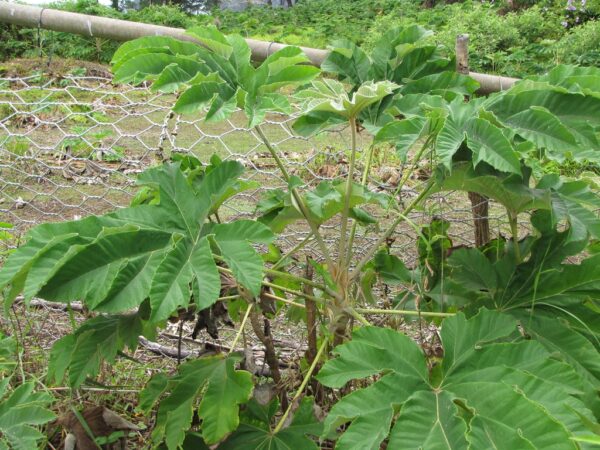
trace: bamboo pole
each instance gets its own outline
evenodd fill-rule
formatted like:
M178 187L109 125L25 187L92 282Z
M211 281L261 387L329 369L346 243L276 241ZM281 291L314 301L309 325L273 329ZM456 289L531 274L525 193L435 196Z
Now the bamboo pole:
M475 245L478 247L485 245L490 240L489 227L489 203L486 197L474 192L468 192L468 196L471 202L472 210L472 214L474 225L474 231ZM469 74L468 49L469 37L467 34L457 35L455 48L456 60L456 71L463 74Z
M182 40L196 42L194 38L185 34L185 30L182 29L89 15L0 1L0 22L31 28L40 28L55 31L71 33L92 37L109 39L117 41L127 41L141 37L154 35L169 36ZM508 89L519 79L492 75L469 72L470 76L480 83L480 88L477 93L483 95ZM260 41L253 39L246 39L252 53L253 61L263 61L271 54L287 46L280 43ZM312 65L319 67L327 56L327 50L304 47L300 47L309 59Z

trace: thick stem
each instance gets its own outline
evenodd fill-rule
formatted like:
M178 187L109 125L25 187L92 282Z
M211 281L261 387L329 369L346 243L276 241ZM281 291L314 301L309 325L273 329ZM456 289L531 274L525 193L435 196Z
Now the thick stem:
M300 194L298 193L297 188L290 188L291 193L299 208L301 213L307 222L319 246L323 256L326 260L328 267L330 271L334 269L333 261L330 255L330 253L321 235L316 224L311 220L309 212ZM254 127L262 141L275 161L286 182L290 182L290 176L285 166L279 157L276 150L275 150L258 124Z
M351 154L345 190L345 196L341 219L341 226L339 248L338 256L340 269L339 274L343 271L346 266L345 256L347 243L346 238L350 205L350 200L352 192L353 179L356 155L356 119L353 117L349 119L351 131Z
M351 315L365 326L371 326L371 324L366 318L361 315L359 310L355 308L351 308L350 311Z
M350 317L345 312L341 315L340 315L335 324L334 330L334 334L333 345L335 347L343 343L346 338L346 333Z
M324 339L320 346L316 356L304 377L302 382L292 400L274 429L273 434L278 433L282 428L291 410L291 407L300 396L306 387L312 375L315 370L323 352L327 346L328 340Z
M480 247L488 243L490 239L489 222L489 202L486 197L474 192L468 192L468 197L471 203L472 214L474 225L474 235L476 247Z
M428 194L434 185L434 181L430 180L423 191L411 202L380 237L376 243L371 247L359 262L349 277L349 281L351 281L359 275L363 267L368 263L379 248L392 234L400 223L404 220L404 216L408 215Z
M289 305L301 308L305 308L305 305L298 303L288 299L276 296L267 292L265 292L260 295L267 297L276 301L280 301ZM309 301L313 301L311 300L306 300Z
M270 324L268 319L264 318L264 328L260 326L259 315L256 311L250 311L250 321L254 332L265 348L265 359L271 371L271 375L277 387L279 394L281 405L284 410L288 404L287 396L281 388L281 374L279 368L279 360L278 360L270 331Z

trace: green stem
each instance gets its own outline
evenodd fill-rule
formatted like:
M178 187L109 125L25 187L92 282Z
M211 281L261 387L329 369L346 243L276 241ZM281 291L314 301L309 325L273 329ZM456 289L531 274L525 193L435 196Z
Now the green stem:
M351 131L351 151L350 162L347 177L344 202L341 219L341 226L339 248L338 256L340 268L346 266L346 262L344 259L346 252L346 243L347 245L346 237L351 196L356 155L356 119L352 116L349 120Z
M279 271L267 268L265 268L265 272L268 274L283 278L287 278L292 279L319 289L325 292L329 290L327 287L311 280L286 272Z
M364 188L366 186L368 178L368 174L371 168L374 151L375 146L372 143L368 152L367 159L361 180L361 184ZM352 257L353 244L355 237L358 224L354 220L352 227L346 257L347 264L349 265Z
M251 311L254 305L253 303L250 303L247 308L246 312L239 329L230 347L229 354L231 354L234 350L243 332Z
M359 310L355 308L350 308L349 311L351 315L365 326L371 326L371 324L366 318L361 315Z
M321 235L316 224L311 219L308 210L296 188L291 187L290 190L299 208L301 213L307 222L319 246L323 256L325 258L330 271L333 270L334 266L333 261L324 240ZM290 182L290 176L275 149L271 144L259 125L256 125L255 128L262 141L275 161L286 182Z
M304 390L314 371L328 343L328 339L324 339L320 346L317 354L307 372L300 386L294 396L288 407L280 419L272 433L277 434L282 428L290 412L292 407L300 396Z
M263 281L263 285L289 293L300 297L309 299L318 302L323 302L323 300L305 293L303 292L292 289L285 287L280 286L266 281Z
M357 308L356 308L356 312L364 314L378 314L401 315L417 316L430 317L451 317L455 315L454 313L432 312L426 312L410 310L383 309Z
M309 233L305 239L304 239L294 247L283 255L271 268L271 270L276 270L279 266L283 264L287 258L294 254L305 246L313 236L313 232Z
M363 267L368 263L379 248L391 235L399 224L404 220L403 217L409 214L428 194L434 185L434 181L430 179L424 190L416 197L393 222L388 228L380 237L376 243L372 246L359 262L349 277L349 281L351 281L359 275Z
M274 300L283 302L284 303L289 304L289 305L301 308L306 308L306 306L302 304L293 301L267 293L264 293L263 295Z
M398 196L401 192L402 189L410 176L413 172L417 166L424 152L427 148L430 142L431 138L432 137L428 137L424 144L419 150L415 156L412 164L410 168L404 175L400 181L394 195Z

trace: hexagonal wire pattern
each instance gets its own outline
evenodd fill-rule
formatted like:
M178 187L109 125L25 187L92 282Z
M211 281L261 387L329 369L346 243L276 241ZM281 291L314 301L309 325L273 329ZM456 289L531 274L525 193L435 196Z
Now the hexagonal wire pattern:
M224 159L236 159L246 166L245 178L257 181L260 187L240 194L225 204L223 215L229 218L253 216L256 202L266 190L284 186L276 166L254 130L247 130L242 114L236 114L229 120L216 124L207 124L197 117L180 117L169 112L175 96L151 92L146 86L115 86L109 78L68 76L47 78L42 76L0 79L0 221L13 224L12 234L18 237L33 225L48 221L69 220L127 205L135 191L135 177L142 170L161 161L169 152L192 153L205 162L214 152ZM350 140L348 130L341 129L306 140L294 134L291 128L294 116L269 116L264 127L265 132L293 174L297 175L314 188L322 180L345 176L347 172L347 154ZM473 241L470 208L465 196L443 195L429 201L426 208L410 215L415 224L427 223L434 215L457 223L450 230L456 244L469 244ZM382 181L382 172L389 171L402 172L402 163L381 150L369 177L370 189L394 192L394 186ZM410 261L415 257L415 229L411 224L403 224L395 234L394 249ZM303 226L290 226L282 236L283 248L293 246L308 234ZM504 229L505 219L502 209L491 207L491 231ZM372 229L359 234L356 247L363 250L376 236ZM413 179L397 198L404 200L414 196L421 181ZM324 235L332 235L338 223L323 225ZM369 139L360 135L359 144L364 149L369 145ZM16 244L14 240L0 243L5 247ZM390 218L384 214L382 224ZM426 177L426 161L422 167Z

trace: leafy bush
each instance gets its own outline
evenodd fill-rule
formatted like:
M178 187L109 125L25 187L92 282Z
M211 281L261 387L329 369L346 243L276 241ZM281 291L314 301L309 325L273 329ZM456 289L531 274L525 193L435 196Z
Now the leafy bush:
M240 219L222 223L218 209L229 198L252 186L240 180L242 164L213 157L208 165L185 155L140 174L142 189L129 208L72 222L44 224L32 229L25 244L12 253L0 271L0 288L7 309L21 292L26 303L35 296L66 303L79 298L93 316L56 342L51 352L47 380L76 387L97 376L103 361L111 362L138 345L139 336L152 338L167 320L185 320L196 315L203 327L217 305L234 304L243 317L232 347L238 342L248 320L264 348L274 388L268 400L251 397L260 382L240 366L236 353L200 357L180 365L176 374L156 373L140 395L140 409L149 414L158 404L152 443L169 448L317 448L315 438L335 442L336 449L449 447L574 449L598 440L600 371L598 313L600 270L595 252L600 235L600 196L585 183L541 172L535 155L548 161L600 162L600 69L562 66L485 98L472 98L478 83L452 71L452 60L422 27L413 26L391 30L367 52L346 39L337 41L323 66L339 79L321 78L297 46L280 49L260 64L250 62L250 48L239 35L225 36L213 27L188 30L203 46L163 37L146 37L124 44L112 57L116 82L151 82L155 91L180 93L173 108L177 113L200 115L206 122L229 119L238 109L265 146L287 185L269 193L257 205L258 220ZM346 178L315 186L290 173L261 126L267 114L289 113L293 101L302 113L292 127L303 136L346 125L351 136ZM420 227L407 217L415 208L424 208L430 195L451 191L476 193L505 209L510 237L487 238L479 247L453 248L450 225L439 218ZM302 380L292 396L282 377L269 330L269 316L303 307L308 349L296 379ZM424 162L432 167L432 174L406 206L394 196L371 191L367 183L376 145L389 145L408 168L399 183L398 193ZM369 323L371 314L419 317L439 324L443 356L429 356L405 334ZM416 228L419 263L411 269L386 244L402 221ZM306 241L284 254L275 245L277 234L293 222L310 231ZM306 262L318 277L297 275L288 261L311 241L319 256ZM393 285L401 292L394 308L364 307L379 300L377 281L386 293ZM337 237L331 246L323 236L323 223L336 223ZM359 152L357 133L363 127L375 142ZM533 229L524 236L517 219L528 214ZM357 248L356 238L376 232L374 242ZM379 222L370 210L377 208L393 218ZM314 412L325 408L326 416L322 425ZM359 158L363 158L361 182L356 181ZM290 98L291 87L300 87Z
M584 25L574 28L557 43L557 52L558 60L563 63L572 63L593 66L598 66L600 63L600 32L600 21L590 21Z

